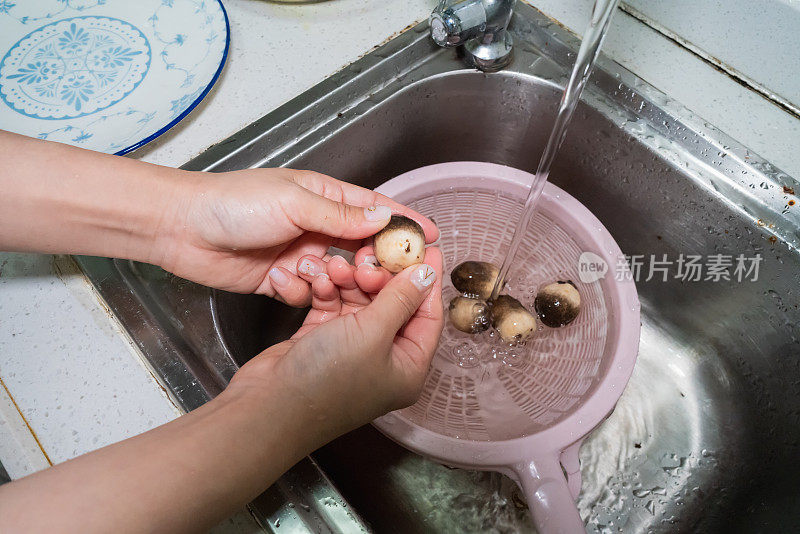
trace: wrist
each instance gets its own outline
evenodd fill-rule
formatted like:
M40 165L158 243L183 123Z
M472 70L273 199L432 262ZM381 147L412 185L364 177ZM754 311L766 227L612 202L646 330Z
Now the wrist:
M276 428L275 422L279 421L287 440L291 441L305 455L344 433L369 421L356 421L349 417L353 407L346 405L350 402L346 390L338 391L336 395L330 395L330 389L315 369L314 358L307 353L299 354L293 350L297 345L295 341L287 341L269 348L245 364L236 374L228 387L218 398L225 397L227 402L235 402L241 410L252 414L271 429Z
M252 368L243 367L236 375L231 383L213 402L220 402L220 406L227 406L249 422L249 426L255 440L264 442L277 435L287 449L287 455L291 456L288 467L339 435L332 432L328 423L304 394L298 394L297 388L287 381L279 366L268 366L259 365L260 369L256 377L246 375ZM263 358L263 354L257 358Z
M161 168L162 172L157 173L154 177L155 182L147 194L147 213L140 221L135 238L137 242L137 257L133 259L161 266L171 271L171 267L180 256L181 250L186 244L188 228L188 214L196 194L197 184L201 178L202 173L169 168Z

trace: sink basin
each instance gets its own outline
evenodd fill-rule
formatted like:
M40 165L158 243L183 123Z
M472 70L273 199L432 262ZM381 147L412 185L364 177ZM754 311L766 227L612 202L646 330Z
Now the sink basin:
M637 286L642 304L642 335L639 359L632 378L613 415L594 432L580 450L584 486L577 502L590 532L652 532L791 531L800 528L797 455L800 442L800 254L800 208L788 205L800 184L615 63L601 58L554 166L550 179L587 206L613 235L624 252L644 264ZM533 172L548 135L563 84L578 45L574 37L526 4L520 4L511 25L517 47L512 65L495 75L465 69L455 51L436 48L427 37L427 25L421 23L184 166L212 171L278 166L311 169L372 188L399 174L429 164L467 159L499 163ZM366 425L317 450L250 506L265 528L281 531L286 525L314 532L390 531L403 532L526 532L534 530L523 498L513 482L499 474L451 469L408 452ZM151 367L187 411L218 394L239 366L269 345L290 337L305 314L263 297L213 291L173 277L155 267L114 260L82 257L81 264L141 348ZM732 255L731 279L690 281L677 277L680 257L703 256L703 264ZM761 256L757 279L736 280L736 256ZM673 261L667 273L649 269L651 256L659 260Z

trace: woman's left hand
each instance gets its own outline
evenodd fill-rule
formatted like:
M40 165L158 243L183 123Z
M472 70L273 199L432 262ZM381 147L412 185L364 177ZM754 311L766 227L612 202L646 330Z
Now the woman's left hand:
M438 230L430 220L378 193L313 172L284 169L253 169L219 174L195 174L189 188L190 192L172 226L178 229L174 235L155 245L156 256L150 260L177 275L205 285L239 293L256 293L278 298L293 306L308 306L311 301L310 283L298 276L297 263L303 255L324 259L330 246L354 251L362 245L362 240L375 234L386 225L392 213L410 216L423 226L428 244L438 239Z
M0 250L102 256L142 261L159 265L179 276L206 285L235 292L265 294L295 306L307 306L311 300L310 284L297 276L296 261L306 253L323 259L331 245L355 251L364 239L375 234L387 224L391 213L405 214L421 223L429 243L437 240L438 232L432 221L376 192L312 172L286 169L254 169L222 173L193 172L153 165L127 158L102 154L58 143L34 139L0 130Z

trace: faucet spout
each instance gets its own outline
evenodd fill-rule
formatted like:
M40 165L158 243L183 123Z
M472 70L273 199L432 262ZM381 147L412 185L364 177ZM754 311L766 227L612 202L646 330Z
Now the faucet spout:
M512 58L513 40L508 31L508 27L516 0L442 0L430 16L431 37L440 46L447 47L464 46L466 63L485 72L497 71L508 65Z

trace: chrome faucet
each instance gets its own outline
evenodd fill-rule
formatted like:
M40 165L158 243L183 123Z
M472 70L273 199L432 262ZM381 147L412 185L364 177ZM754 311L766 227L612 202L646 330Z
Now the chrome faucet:
M502 69L511 61L513 41L507 29L516 0L442 0L430 16L431 36L438 45L444 47L453 47L464 45L466 63L487 73Z

